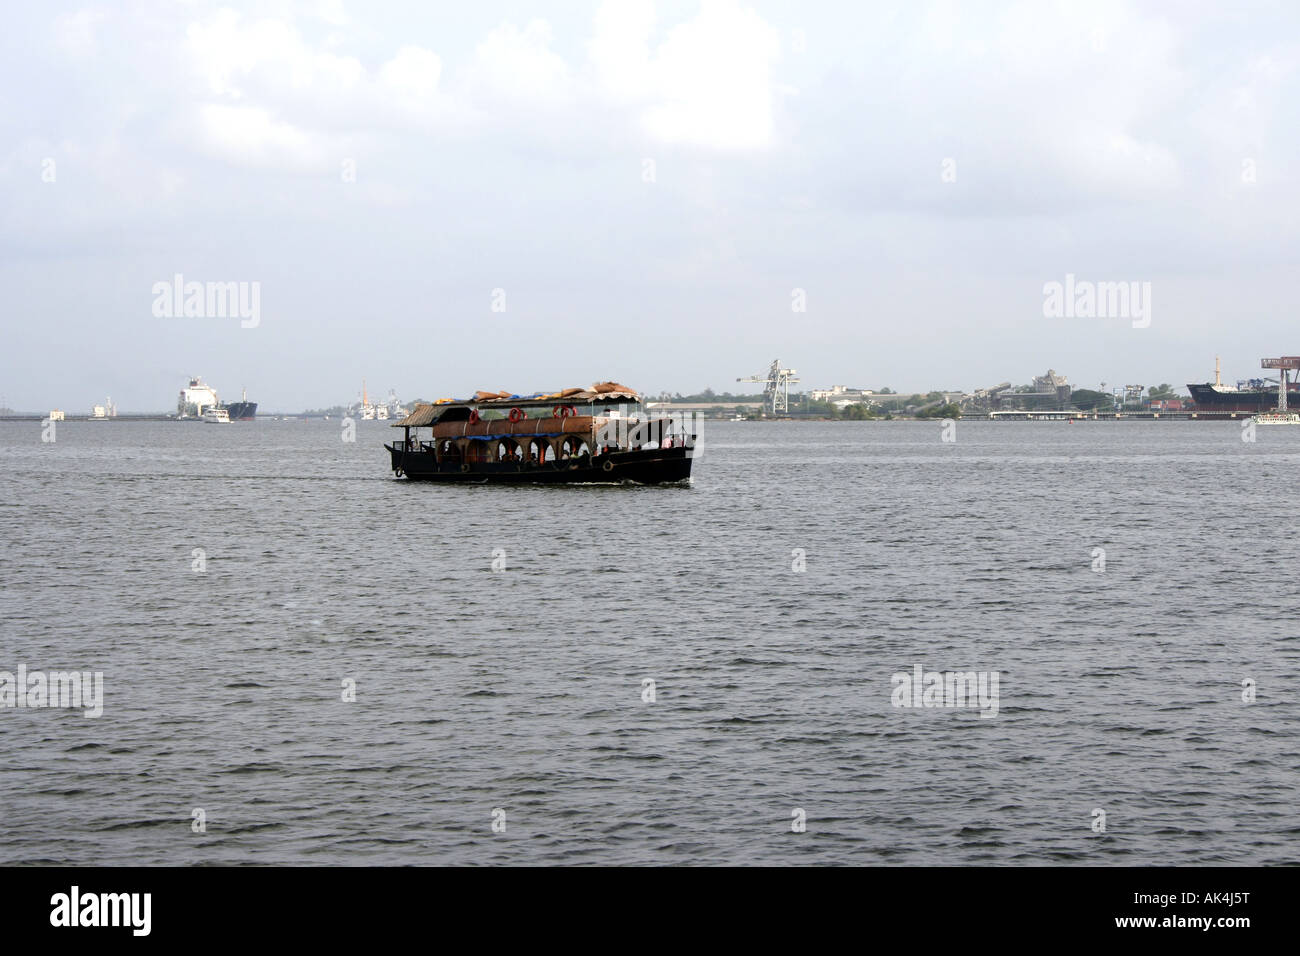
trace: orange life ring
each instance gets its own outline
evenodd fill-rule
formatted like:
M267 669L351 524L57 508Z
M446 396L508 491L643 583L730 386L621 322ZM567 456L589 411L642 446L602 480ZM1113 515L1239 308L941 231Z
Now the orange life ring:
M555 407L553 410L554 417L563 419L564 418L576 416L576 408L572 405L561 405Z
M526 418L526 414L518 407L512 407L508 416L509 421L513 423L518 423Z
M474 424L479 423L480 419L479 413L476 408L471 410L469 416L469 423Z

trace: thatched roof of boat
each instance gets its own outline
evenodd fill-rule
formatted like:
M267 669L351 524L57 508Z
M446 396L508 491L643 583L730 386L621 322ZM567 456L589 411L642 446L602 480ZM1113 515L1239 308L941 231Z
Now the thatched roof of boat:
M504 391L497 392L481 391L477 392L472 402L481 405L511 405L526 402L539 402L552 401L568 403L581 403L595 400L604 401L640 401L640 396L635 390L615 382L601 382L588 387L570 387L551 392L542 392L526 395L514 394Z
M588 387L569 387L554 392L519 395L503 391L494 392L482 391L476 392L473 398L464 400L440 399L432 404L421 403L403 420L393 423L393 427L424 427L430 425L442 412L445 405L469 405L497 407L552 402L567 404L579 404L593 402L640 402L642 397L635 390L615 382L601 382Z
M415 409L405 418L393 424L393 427L424 427L432 424L442 411L433 404L417 403Z

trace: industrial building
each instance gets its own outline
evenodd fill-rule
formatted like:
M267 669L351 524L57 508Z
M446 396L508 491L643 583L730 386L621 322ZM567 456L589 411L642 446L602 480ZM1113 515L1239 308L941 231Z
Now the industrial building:
M813 389L810 393L811 401L825 401L836 405L859 404L869 404L875 400L876 393L872 390L852 388L841 385L835 385L828 389Z
M979 389L962 399L963 409L972 412L1023 411L1070 408L1071 389L1066 376L1057 374L1052 368L1043 375L1035 376L1031 384L1013 389L1008 381L987 389Z

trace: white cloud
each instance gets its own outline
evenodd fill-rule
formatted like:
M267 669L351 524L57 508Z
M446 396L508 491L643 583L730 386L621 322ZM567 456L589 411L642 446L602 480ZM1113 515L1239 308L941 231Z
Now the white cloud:
M258 166L286 166L298 168L321 168L329 153L307 132L275 118L266 110L255 107L220 104L208 104L200 108L198 115L198 130L203 142L213 152L239 164Z
M393 59L384 64L379 73L379 84L385 90L395 95L417 101L428 101L437 95L441 73L441 59L428 50L413 46L403 46Z
M225 8L206 21L191 24L187 30L187 54L195 74L201 78L209 94L239 100L250 94L250 86L272 95L289 91L310 91L317 95L334 95L356 89L365 78L365 70L356 58L311 49L290 22L270 19L246 20L237 12Z
M612 99L626 101L641 99L650 95L653 83L649 46L656 20L654 0L625 0L625 2L605 2L598 9L595 16L593 37L588 44L588 56L601 92Z
M553 27L537 18L522 27L506 21L489 31L449 79L440 54L409 42L372 70L349 51L349 26L339 4L325 4L317 11L332 27L319 41L309 41L291 18L251 17L225 7L186 26L184 67L191 73L195 109L220 102L253 108L248 114L205 111L201 122L206 146L220 144L224 156L293 156L316 128L460 128L470 121L479 129L497 128L544 139L613 134L683 145L730 150L768 147L774 139L774 66L780 55L779 33L755 12L734 0L708 0L696 15L655 37L655 5L649 0L605 4L597 11L585 60L572 65L554 49ZM227 133L243 127L260 146L235 149ZM525 118L544 115L544 127ZM604 121L593 126L593 111Z
M552 30L546 21L533 19L521 32L513 23L505 23L492 30L476 50L475 64L470 76L477 92L485 88L491 94L518 101L541 102L557 105L571 103L573 95L570 68L562 58L551 50Z
M654 51L649 48L655 21L653 5L647 2L629 3L608 2L599 9L589 55L603 94L616 100L639 103L642 128L655 139L671 143L726 149L745 149L769 146L773 140L775 83L771 72L781 53L780 33L753 10L733 0L708 0L695 17L672 28Z
M82 9L74 12L62 14L55 19L54 26L56 42L67 53L74 56L86 56L95 50L97 43L97 28L106 18L105 12L89 9Z
M315 5L314 14L325 22L335 26L345 26L351 21L344 10L342 0L318 0Z
M405 129L426 127L446 113L446 99L440 92L442 60L435 52L407 43L374 70L368 70L357 57L334 51L346 46L347 32L331 31L317 47L308 42L290 19L250 19L228 8L186 27L185 63L196 81L188 109L197 121L182 120L182 127L198 126L198 143L207 151L237 163L300 169L322 169L348 154L345 141L365 130L388 128ZM323 13L331 23L346 23L340 7L324 4ZM355 131L351 137L337 131Z

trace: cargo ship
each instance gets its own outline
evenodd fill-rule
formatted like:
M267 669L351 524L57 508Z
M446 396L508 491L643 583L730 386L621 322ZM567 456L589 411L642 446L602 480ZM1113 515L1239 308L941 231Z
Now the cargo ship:
M223 406L227 411L231 421L250 421L255 419L258 404L247 400L245 388L241 392L241 400Z
M251 421L256 417L257 403L248 401L244 390L241 401L227 404L221 403L216 391L210 386L202 382L200 377L193 376L186 387L180 391L177 407L177 417L184 419L202 419L206 410L218 407L224 409L231 421Z
M622 483L657 484L688 481L697 451L695 417L676 413L658 417L647 412L638 393L617 383L605 382L586 388L567 388L554 392L525 395L480 391L472 399L442 399L432 404L420 403L408 416L390 427L404 428L404 439L386 445L394 474L411 480L489 483ZM423 440L419 429L429 429L428 440Z
M1286 381L1286 402L1284 407L1300 407L1300 381L1291 381L1284 371L1278 381L1270 381L1259 378L1238 381L1234 386L1222 383L1219 362L1216 356L1215 381L1187 385L1198 412L1223 412L1256 414L1275 411L1279 406L1279 391L1282 381Z

